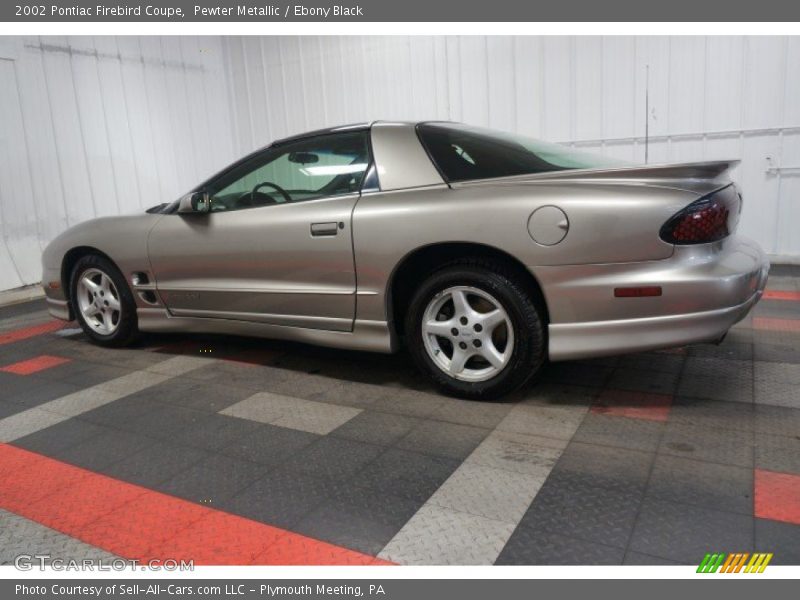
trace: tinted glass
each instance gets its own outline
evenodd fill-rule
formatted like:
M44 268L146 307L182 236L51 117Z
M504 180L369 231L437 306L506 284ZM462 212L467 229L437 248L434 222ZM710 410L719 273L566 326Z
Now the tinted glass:
M418 125L419 136L438 168L449 181L461 181L557 171L569 169L598 168L625 166L624 162L577 151L567 147L538 140L491 130L452 124L431 124Z
M212 212L311 200L329 196L358 192L370 161L367 138L368 131L355 132L327 135L286 144L268 150L239 165L212 183L208 189L211 199Z

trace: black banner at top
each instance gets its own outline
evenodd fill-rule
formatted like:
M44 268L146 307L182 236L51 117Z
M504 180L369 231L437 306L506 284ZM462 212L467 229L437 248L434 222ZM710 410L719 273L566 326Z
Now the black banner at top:
M800 3L783 0L761 0L757 2L744 2L740 0L678 0L650 2L639 0L573 0L569 2L506 0L311 0L299 2L272 2L266 0L132 0L4 0L0 5L0 21L7 22L221 22L524 22L800 22Z

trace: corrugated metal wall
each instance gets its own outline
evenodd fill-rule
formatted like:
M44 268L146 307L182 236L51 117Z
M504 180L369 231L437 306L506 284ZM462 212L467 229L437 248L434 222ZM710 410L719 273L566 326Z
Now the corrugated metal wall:
M159 37L19 37L0 39L0 279L0 290L37 282L40 278L40 255L45 244L65 228L92 217L132 212L172 199L234 157L223 41L219 38Z
M0 290L38 281L40 250L47 241L69 225L94 216L131 211L171 199L230 160L277 137L319 127L375 119L451 119L525 133L639 161L644 160L645 121L649 119L649 162L739 158L744 161L734 174L743 187L746 201L742 229L773 254L800 261L800 49L798 37L324 37L218 38L171 37L0 38ZM650 112L645 115L645 93L648 88Z
M744 188L745 205L742 231L758 240L769 253L800 260L800 83L800 37L374 37L228 38L238 151L245 152L273 138L313 128L372 119L451 119L525 133L636 161L644 161L645 97L649 88L649 162L684 161L737 157L744 161L733 175Z

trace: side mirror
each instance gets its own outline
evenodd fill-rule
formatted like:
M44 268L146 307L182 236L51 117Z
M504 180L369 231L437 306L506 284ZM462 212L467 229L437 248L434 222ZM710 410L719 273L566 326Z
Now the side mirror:
M207 192L202 191L200 192L193 192L188 194L181 198L179 204L177 212L180 213L206 213L210 211L210 198Z

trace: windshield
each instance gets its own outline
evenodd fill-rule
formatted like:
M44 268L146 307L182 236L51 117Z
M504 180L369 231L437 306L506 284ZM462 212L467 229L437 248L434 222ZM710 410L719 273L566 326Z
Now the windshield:
M588 153L581 152L568 147L514 134L450 123L423 123L418 126L419 136L435 164L448 181L461 181L540 173L572 169L625 167L631 164L622 161Z

